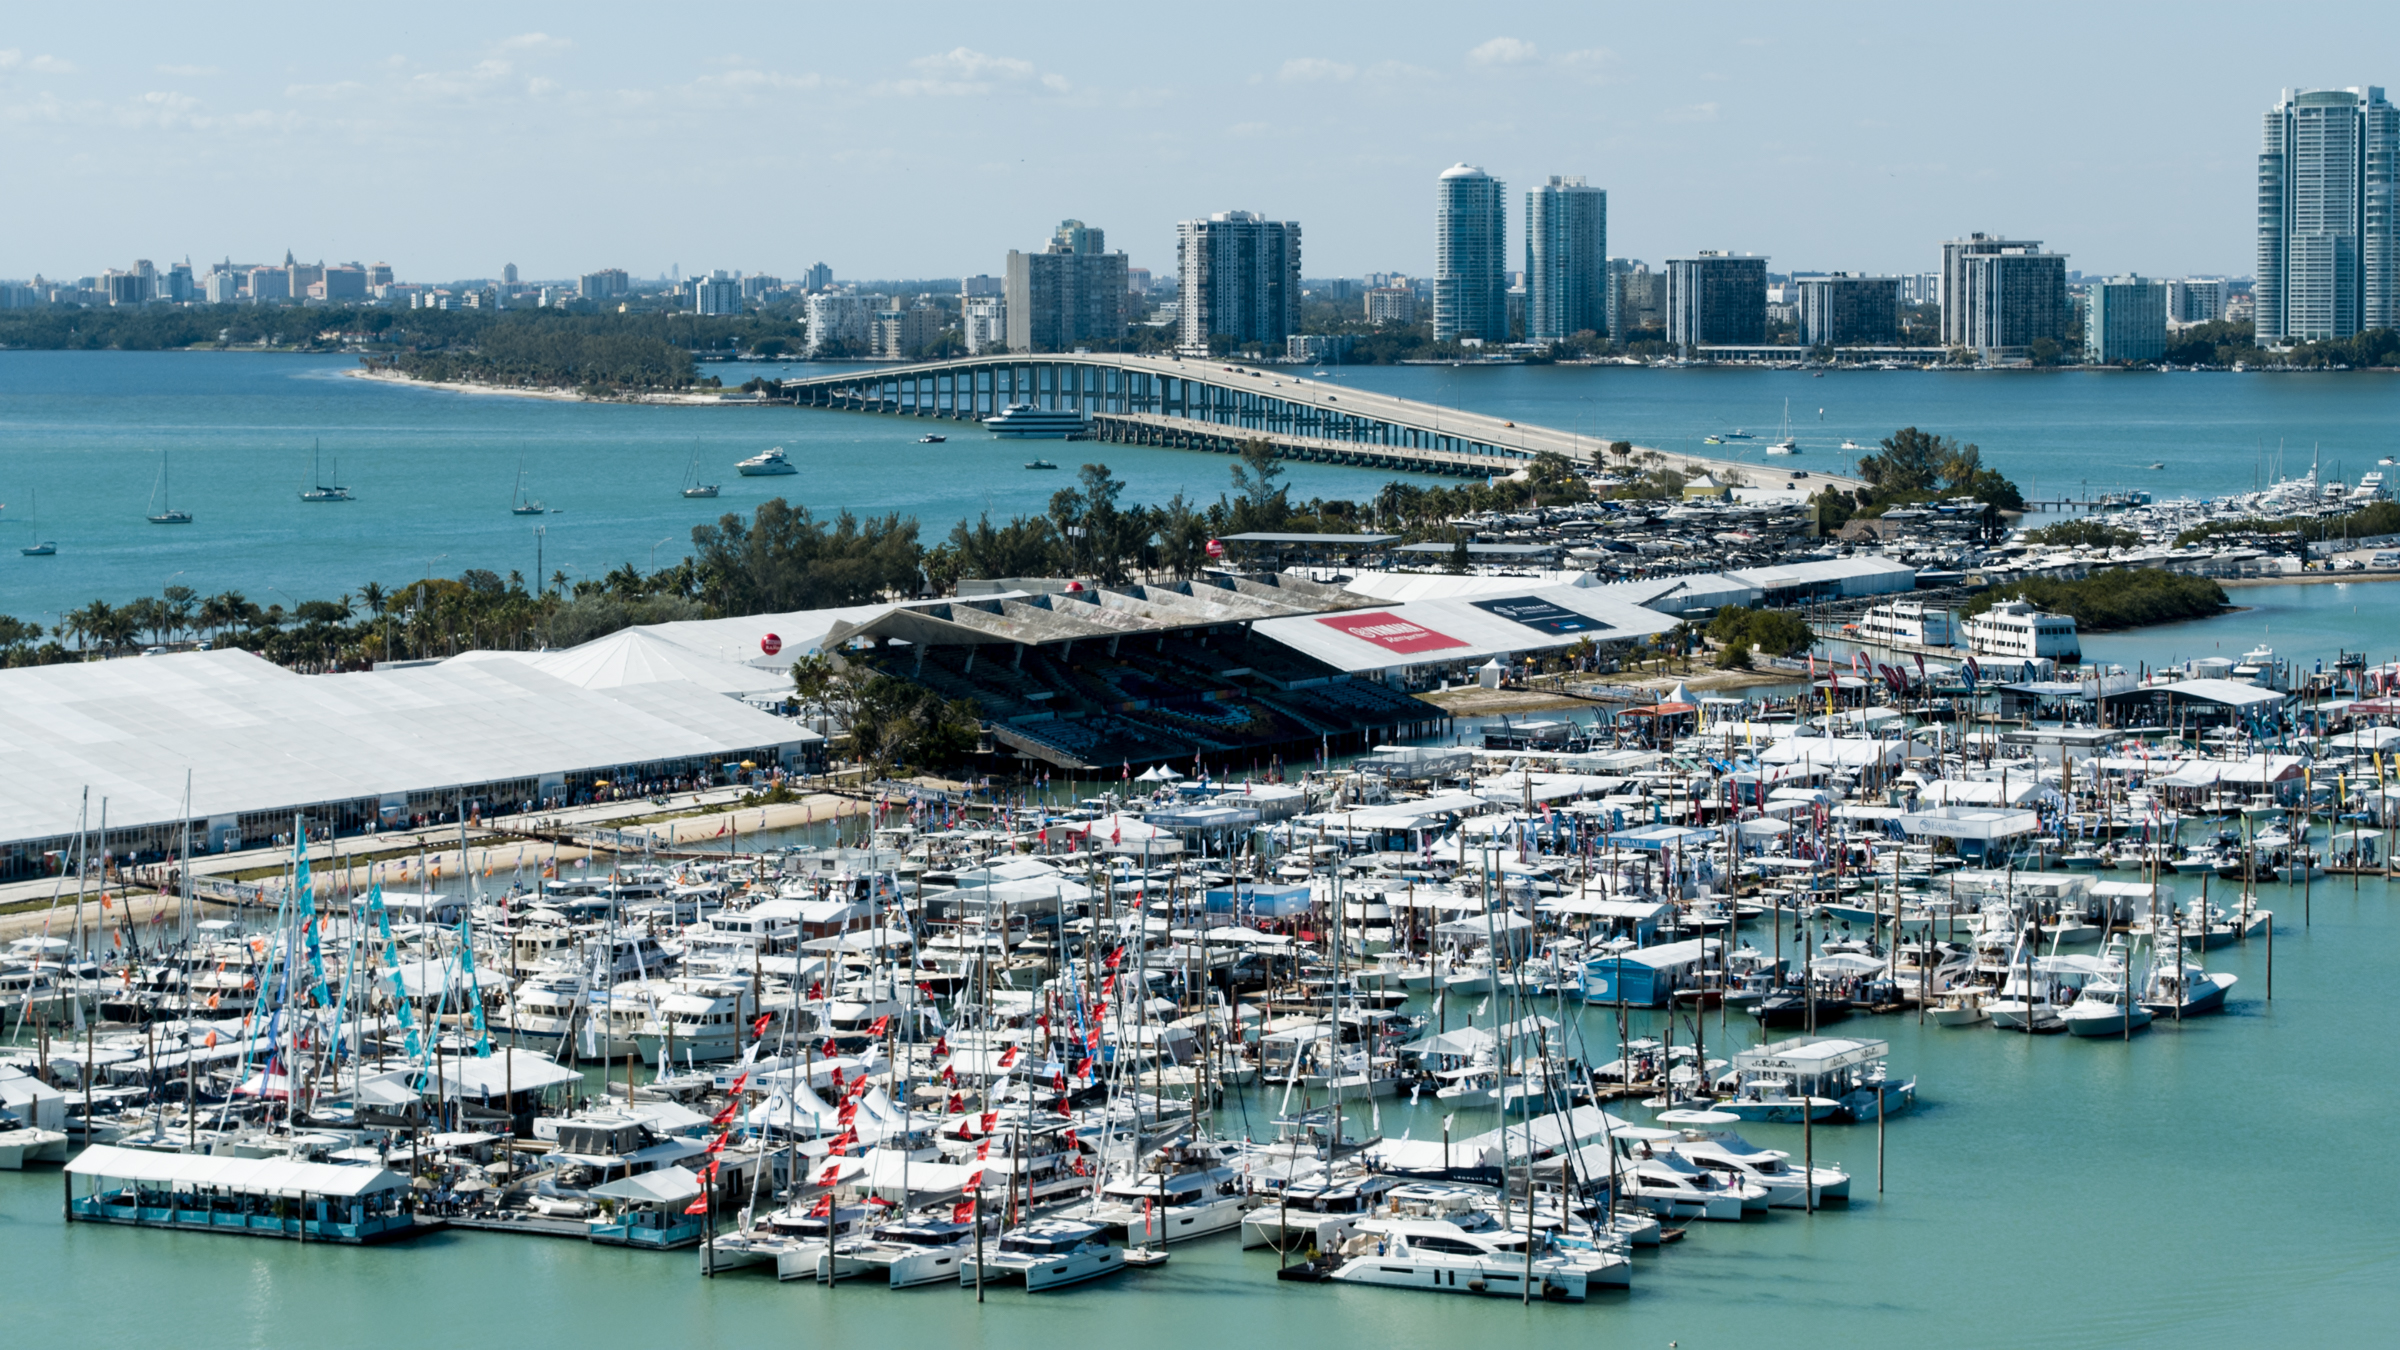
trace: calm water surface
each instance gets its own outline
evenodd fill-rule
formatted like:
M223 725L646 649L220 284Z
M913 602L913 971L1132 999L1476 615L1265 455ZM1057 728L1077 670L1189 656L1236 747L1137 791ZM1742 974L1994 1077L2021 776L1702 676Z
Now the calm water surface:
M970 426L811 410L590 405L467 394L348 379L352 358L249 354L1 352L0 370L0 611L41 622L97 597L119 603L175 583L285 604L471 568L592 577L629 562L645 569L683 555L692 526L780 495L818 511L915 514L931 543L960 519L1039 512L1086 459L1104 459L1139 501L1159 503L1178 491L1211 502L1229 485L1225 457L1144 447L1007 445ZM2283 445L2282 467L2298 470L2314 451L2351 479L2394 452L2392 377L2366 373L2316 375L1844 372L1817 379L1798 372L1583 367L1329 367L1327 378L1609 438L1733 456L1757 456L1763 440L1704 448L1703 435L1738 428L1772 435L1788 399L1803 455L1776 467L1848 468L1844 438L1867 444L1908 423L1973 441L2033 495L2129 487L2204 495L2249 489ZM1298 496L1366 497L1391 473L1295 463L1289 476ZM783 478L740 479L734 462L781 443L803 470ZM299 502L320 442L326 472L355 491L349 504ZM188 527L148 524L163 459ZM677 493L695 456L722 498L688 502ZM554 508L545 518L510 515L522 468L525 491ZM15 552L37 534L58 542L58 556L31 560ZM1024 470L1023 462L1044 453L1064 466L1058 474ZM729 382L790 367L732 366ZM915 444L929 424L951 438L941 446Z

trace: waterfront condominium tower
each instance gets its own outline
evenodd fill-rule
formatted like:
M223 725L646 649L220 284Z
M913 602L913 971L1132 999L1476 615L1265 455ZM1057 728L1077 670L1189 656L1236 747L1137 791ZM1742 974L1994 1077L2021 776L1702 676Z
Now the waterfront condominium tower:
M1527 193L1526 230L1527 340L1554 343L1584 331L1608 334L1610 274L1607 266L1606 191L1588 186L1582 177L1554 177Z
M2279 103L2266 113L2259 167L2255 339L2261 347L2352 336L2367 329L2400 326L2400 287L2396 287L2395 185L2400 176L2400 110L2386 100L2382 87L2283 91Z
M1702 347L1724 345L1755 345L1765 342L1766 257L1704 250L1693 257L1667 260L1665 276L1666 340L1689 356Z
M2008 239L1979 232L1943 243L1940 304L1943 342L1946 346L1969 348L1989 358L2011 359L2024 356L2032 343L2045 339L2063 343L2072 317L2066 291L2066 254L2044 252L2040 241Z
M1130 306L1128 257L1122 252L1106 252L1104 230L1069 219L1058 227L1048 248L1039 254L1011 250L1007 256L1003 285L1007 345L1013 353L1066 351L1088 341L1119 342L1125 337Z
M1442 173L1438 182L1436 255L1434 283L1434 340L1441 342L1473 337L1500 344L1508 340L1505 209L1504 185L1478 168L1460 163Z
M1299 329L1301 228L1298 222L1266 220L1255 212L1236 210L1178 223L1179 281L1178 345L1187 354L1209 355L1212 338L1231 339L1236 346L1254 343L1275 352Z

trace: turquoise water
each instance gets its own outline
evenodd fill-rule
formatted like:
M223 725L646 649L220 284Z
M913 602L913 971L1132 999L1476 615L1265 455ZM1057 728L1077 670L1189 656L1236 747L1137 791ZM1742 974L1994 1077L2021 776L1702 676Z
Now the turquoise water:
M692 526L780 494L817 510L914 513L931 541L963 517L1039 512L1085 457L1104 458L1136 500L1158 503L1177 491L1212 502L1229 483L1224 457L1133 446L1077 447L1059 474L1023 470L1034 451L952 423L944 446L915 445L927 424L875 415L746 407L700 408L575 404L455 393L342 378L352 359L251 354L4 352L0 370L0 611L39 621L96 598L118 603L177 583L284 604L475 567L527 573L554 571L592 577L629 562L643 569L682 556ZM1704 448L1701 436L1738 427L1771 435L1790 399L1804 467L1846 469L1841 439L1867 443L1911 423L1974 442L2032 494L2142 486L2168 493L2218 494L2250 488L2279 442L2295 470L2316 450L2351 479L2394 450L2392 377L2368 372L2316 375L1844 372L1817 379L1800 372L1589 367L1329 367L1329 379L1664 448L1755 456L1762 441ZM1299 496L1367 496L1391 473L1295 463L1289 477ZM317 442L357 500L343 505L299 502ZM196 515L191 526L153 526L145 520L163 453L170 462L174 503ZM782 443L804 470L791 478L741 479L733 462ZM676 493L696 450L721 499L687 502ZM508 514L522 464L527 491L555 509L537 520ZM22 558L38 503L40 535L58 542L57 557ZM788 368L735 366L729 381Z
M193 1344L376 1347L427 1336L511 1345L851 1344L860 1338L1015 1348L1134 1340L1163 1346L1473 1344L1490 1337L1655 1346L1838 1345L2236 1347L2379 1342L2400 1309L2400 1218L2386 1161L2388 1084L2400 1080L2400 1047L2389 1034L2383 959L2400 935L2395 892L2380 881L2331 878L2301 892L2269 886L2264 901L2278 912L2269 1003L2265 943L2211 952L2210 965L2241 976L2225 1016L2157 1026L2127 1043L1923 1027L1911 1016L1852 1019L1841 1032L1889 1038L1896 1067L1920 1079L1921 1107L1889 1125L1886 1192L1877 1197L1873 1126L1820 1127L1815 1152L1852 1171L1854 1202L1846 1209L1695 1226L1684 1243L1636 1257L1635 1289L1572 1308L1276 1283L1272 1253L1241 1253L1229 1238L1177 1248L1168 1267L1038 1299L998 1290L981 1309L958 1290L782 1285L753 1273L702 1282L694 1254L640 1254L547 1239L456 1233L370 1251L59 1224L59 1173L0 1174L0 1269L10 1273L9 1342L107 1341L173 1330ZM1438 1137L1442 1109L1383 1102L1381 1131ZM1591 1058L1611 1054L1614 1013L1602 1008L1581 1019ZM1711 1012L1704 1028L1713 1055L1758 1035ZM1748 1137L1799 1152L1798 1128L1760 1125ZM1266 1119L1267 1102L1219 1114L1227 1130ZM1458 1134L1494 1123L1461 1111ZM1376 1124L1353 1107L1354 1132ZM1660 1023L1637 1013L1636 1034Z

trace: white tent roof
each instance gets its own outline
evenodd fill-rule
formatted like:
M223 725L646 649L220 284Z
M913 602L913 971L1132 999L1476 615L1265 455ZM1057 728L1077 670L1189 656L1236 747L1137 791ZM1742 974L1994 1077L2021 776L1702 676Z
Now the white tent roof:
M191 770L192 816L201 819L673 760L735 758L742 752L791 748L820 737L804 728L683 680L585 689L513 660L452 663L382 672L303 676L239 650L0 670L1 841L40 840L72 833L82 786L110 801L110 826L136 827L181 819L186 769Z
M195 1188L203 1186L244 1193L296 1197L304 1195L350 1197L406 1188L408 1179L383 1168L292 1161L288 1158L243 1158L220 1155L175 1154L94 1144L67 1165L69 1174Z
M535 661L538 668L564 681L588 689L604 689L666 681L684 681L731 696L787 694L792 690L788 659L780 669L766 669L705 656L645 628L627 628L570 649L544 654Z

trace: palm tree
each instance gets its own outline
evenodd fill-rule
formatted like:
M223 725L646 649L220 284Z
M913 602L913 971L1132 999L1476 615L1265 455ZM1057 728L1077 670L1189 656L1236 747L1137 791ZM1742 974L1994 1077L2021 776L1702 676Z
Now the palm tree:
M360 591L361 600L370 612L379 615L383 613L389 597L379 583L371 581L363 586Z

